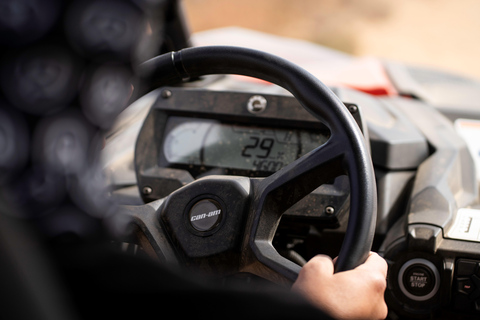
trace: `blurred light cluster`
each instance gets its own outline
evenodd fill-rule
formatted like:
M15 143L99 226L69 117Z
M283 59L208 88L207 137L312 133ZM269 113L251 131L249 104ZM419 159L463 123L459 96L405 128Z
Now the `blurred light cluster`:
M1 0L0 6L0 185L2 192L18 209L17 215L33 221L42 226L44 232L51 236L69 232L83 237L95 232L96 221L113 211L113 204L109 203L102 173L97 163L98 155L103 143L102 135L113 123L117 115L126 108L139 93L140 84L135 75L134 65L159 53L162 36L158 20L159 14L167 1L157 0Z

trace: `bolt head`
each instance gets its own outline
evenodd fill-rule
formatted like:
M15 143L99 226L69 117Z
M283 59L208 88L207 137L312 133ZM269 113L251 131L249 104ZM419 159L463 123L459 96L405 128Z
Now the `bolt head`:
M352 112L352 114L357 112L358 111L358 107L356 105L352 104L350 104L349 106L348 104L348 109L351 114Z
M167 99L171 97L172 96L172 92L169 90L163 90L161 93L162 98Z
M153 190L151 187L147 186L145 186L144 188L143 186L142 192L144 195L148 195L152 194Z
M325 209L325 213L328 215L333 215L335 213L335 209L331 206L327 206Z

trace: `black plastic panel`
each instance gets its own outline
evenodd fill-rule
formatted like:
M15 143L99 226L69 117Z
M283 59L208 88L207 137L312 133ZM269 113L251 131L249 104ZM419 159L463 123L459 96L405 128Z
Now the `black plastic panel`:
M477 269L471 264L465 263L465 259L480 260L480 242L449 239L448 235L460 208L471 207L476 208L478 201L478 189L473 160L464 142L456 133L451 122L431 107L411 99L392 98L388 100L416 127L427 140L431 151L429 157L422 162L415 174L408 205L404 216L390 229L380 250L389 263L389 277L386 298L390 308L399 315L406 318L449 318L448 314L460 311L468 313L475 312L477 300L475 290L469 288L470 282L477 280L472 275ZM425 259L434 264L439 271L440 289L431 299L424 301L417 301L399 291L398 277L401 267L407 259Z
M456 269L453 288L453 298L454 308L460 311L472 313L480 314L480 260L458 259L456 263Z
M396 170L409 170L417 168L429 155L429 150L427 141L424 135L412 124L408 118L391 103L390 99L378 98L350 89L344 88L338 88L334 91L342 101L355 103L362 109L362 113L368 128L368 136L370 143L373 163L377 166L387 169Z

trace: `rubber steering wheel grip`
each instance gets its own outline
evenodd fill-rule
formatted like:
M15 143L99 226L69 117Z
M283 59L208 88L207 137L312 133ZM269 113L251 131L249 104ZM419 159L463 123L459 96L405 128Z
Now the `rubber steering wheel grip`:
M157 86L172 85L189 79L211 74L237 74L256 78L276 84L286 89L298 100L301 105L330 129L331 138L342 141L344 148L343 167L349 177L350 187L350 212L347 230L335 267L335 272L350 270L361 264L367 259L373 242L376 220L376 186L371 158L367 150L363 136L355 121L344 105L332 91L319 80L304 69L280 57L264 52L246 48L226 46L206 46L189 48L176 52L167 53L149 60L140 65L138 69L138 74Z

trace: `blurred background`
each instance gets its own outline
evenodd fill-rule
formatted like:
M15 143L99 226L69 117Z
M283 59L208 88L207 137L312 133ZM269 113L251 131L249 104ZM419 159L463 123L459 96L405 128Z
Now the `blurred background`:
M238 26L282 36L304 39L358 56L372 56L449 71L480 79L480 64L478 60L480 53L480 1L472 0L454 1L450 0L274 0L182 0L191 31L196 32L228 26Z

